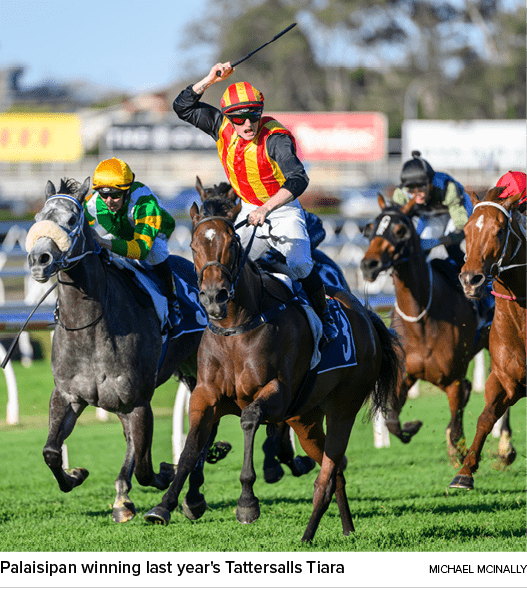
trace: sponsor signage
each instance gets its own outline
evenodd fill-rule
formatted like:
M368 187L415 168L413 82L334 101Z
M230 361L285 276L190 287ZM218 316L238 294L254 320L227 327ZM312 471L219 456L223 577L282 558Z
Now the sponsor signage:
M387 118L382 112L336 112L316 113L277 113L273 115L276 119L291 131L296 139L299 155L303 160L368 161L378 161L386 158L388 141Z
M419 150L425 158L429 160L433 168L449 170L460 169L474 169L500 172L510 170L525 170L527 153L526 146L526 120L480 120L458 121L418 120L405 120L402 129L402 160L410 159L412 150Z
M196 150L216 150L216 145L212 137L189 124L132 124L128 125L112 125L107 131L105 137L105 148L109 151L151 151Z
M78 161L83 154L81 135L81 121L76 115L70 114L0 114L0 161L18 161L37 162L60 161Z

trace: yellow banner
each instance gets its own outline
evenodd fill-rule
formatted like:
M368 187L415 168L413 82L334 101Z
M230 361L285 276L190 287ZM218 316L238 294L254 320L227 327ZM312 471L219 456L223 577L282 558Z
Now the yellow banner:
M56 113L44 114L23 113L25 114L0 114L0 161L17 161L38 162L61 161L77 161L82 157L81 122L77 115Z

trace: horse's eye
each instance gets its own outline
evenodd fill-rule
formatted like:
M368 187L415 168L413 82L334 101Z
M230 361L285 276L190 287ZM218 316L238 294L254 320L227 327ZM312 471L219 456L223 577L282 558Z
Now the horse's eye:
M67 222L69 226L71 226L75 225L76 221L76 217L73 215L72 215Z
M500 241L501 240L504 234L504 228L500 228L498 232L497 233L497 237Z

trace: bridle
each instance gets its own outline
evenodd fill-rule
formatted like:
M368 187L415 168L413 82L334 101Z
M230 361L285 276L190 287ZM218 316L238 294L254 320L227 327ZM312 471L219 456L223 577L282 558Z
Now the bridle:
M411 220L397 209L391 208L384 210L382 214L377 218L377 222L374 226L370 240L376 236L381 237L390 243L395 249L389 266L395 267L417 256L417 252L410 241L412 236ZM423 318L429 310L432 304L433 288L433 276L431 264L427 262L429 277L429 296L427 304L424 310L417 316L409 316L402 312L396 300L394 306L396 311L405 321L413 323L417 322ZM407 236L400 238L395 235L391 228L394 221L399 221L408 229ZM406 252L406 256L402 255Z
M234 298L237 285L250 252L258 226L254 226L253 232L242 257L241 258L242 247L240 237L235 231L248 223L246 219L235 225L229 218L221 216L208 216L198 221L194 226L192 232L192 237L198 227L203 224L210 221L222 221L227 225L228 229L232 231L231 237L236 247L236 258L232 270L218 260L208 261L203 265L198 274L198 285L201 290L204 272L207 268L215 266L219 268L227 276L230 283L230 288L228 292L228 302ZM267 219L265 222L271 224Z
M77 206L79 214L79 218L75 227L66 233L70 239L71 244L69 248L60 259L57 263L58 270L66 270L70 269L86 256L92 254L99 254L101 250L100 246L96 243L96 250L84 250L87 240L83 229L85 217L85 213L84 208L80 202L74 197L70 195L60 194L56 194L47 199L46 204L53 199L66 199L73 203ZM82 240L81 251L80 255L72 257L72 253L77 245L78 240Z
M516 233L512 227L512 217L510 212L506 208L499 204L491 201L478 202L474 207L474 212L478 207L485 206L491 206L500 210L505 216L507 220L507 231L504 245L502 249L501 255L497 262L494 262L491 266L486 279L491 279L498 278L502 272L514 268L526 266L526 263L516 264L510 264L506 266L503 266L503 262L508 246L508 244L511 233L517 238L517 245L512 255L510 256L509 261L512 261L517 254L522 244L522 238ZM494 268L498 269L495 277L492 275Z

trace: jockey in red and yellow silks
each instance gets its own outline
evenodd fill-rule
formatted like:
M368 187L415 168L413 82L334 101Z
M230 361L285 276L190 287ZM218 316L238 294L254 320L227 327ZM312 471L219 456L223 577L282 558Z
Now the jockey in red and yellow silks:
M250 258L257 259L273 247L282 253L287 262L288 273L292 278L300 281L315 310L322 320L326 340L333 340L338 332L327 308L324 286L311 257L311 249L304 212L297 198L306 190L309 181L305 170L296 153L296 144L291 132L271 117L262 117L264 98L260 91L247 82L240 82L230 85L223 94L221 101L221 110L200 101L203 92L214 83L225 80L235 71L228 63L215 65L203 80L184 89L174 101L174 109L178 116L211 136L216 142L219 156L230 184L243 202L239 218L247 218L247 225L238 229L242 245L246 246L257 225L256 236L251 248ZM272 224L272 237L264 223L266 219Z

